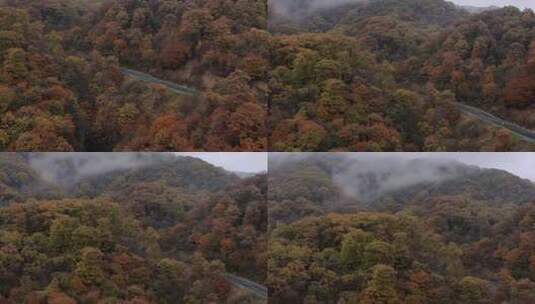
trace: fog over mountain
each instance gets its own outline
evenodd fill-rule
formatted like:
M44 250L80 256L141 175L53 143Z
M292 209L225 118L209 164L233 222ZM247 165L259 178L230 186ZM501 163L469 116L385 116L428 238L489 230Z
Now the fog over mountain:
M477 168L469 168L462 164L452 160L442 159L428 160L430 159L421 159L407 160L402 158L388 157L365 160L359 159L355 156L355 161L347 164L342 171L334 174L333 179L334 183L342 189L349 196L359 200L367 202L372 201L387 193L420 184L427 183L437 183L448 180L453 179L470 170L474 170Z
M172 157L171 155L157 154L131 153L31 153L29 156L29 163L33 169L37 171L43 179L52 182L62 184L75 182L82 178L109 173L114 171L138 168L149 165L155 161L157 157Z
M271 261L269 286L273 303L308 303L291 299L310 299L309 295L316 295L316 303L349 303L356 299L360 303L378 303L370 294L382 296L383 303L433 303L438 297L446 303L535 303L535 280L533 264L533 245L535 241L535 183L510 173L524 167L533 169L534 154L496 153L401 153L397 154L365 153L317 153L313 154L278 154L270 157L269 194L270 243ZM318 295L318 287L326 292Z
M298 9L300 12L307 11L313 11L319 9L323 9L327 8L334 7L346 4L359 3L367 2L369 0L313 0L307 1L285 0L269 0L269 7L272 13L288 17L294 15L293 17L299 17L294 14Z
M438 153L394 153L393 155L409 159L416 158L441 159L446 159L455 160L470 165L478 166L483 168L498 169L504 170L525 179L529 179L535 181L535 159L535 153L531 152L517 153L504 153L488 152L476 153L440 152Z
M31 167L39 173L43 179L49 182L64 184L72 184L83 178L104 174L116 171L134 169L145 167L155 163L156 162L169 161L176 157L191 157L201 159L215 166L220 167L228 171L249 174L249 175L267 170L267 157L265 153L150 153L118 153L29 153L28 156Z
M421 185L436 185L446 182L458 180L475 178L482 182L481 175L489 174L496 177L501 176L500 172L512 176L519 175L518 182L523 178L535 180L530 169L534 167L535 153L479 153L475 154L467 153L319 153L276 153L270 155L269 164L270 170L292 170L292 163L305 162L309 165L314 165L324 169L331 176L333 184L340 188L345 195L363 202L371 202L385 195L401 190ZM523 180L523 184L529 184L529 180Z
M298 8L301 12L304 10L313 11L313 10L329 8L347 4L364 3L375 0L311 0L307 1L289 0L269 0L269 7L272 12L279 15L289 16L294 14ZM482 8L496 6L496 7L511 6L515 6L521 9L528 8L535 9L535 3L530 0L452 0L452 2L460 6L465 6Z
M238 176L199 158L188 156L178 156L174 153L0 153L0 293L0 303L87 303L91 302L138 303L264 303L264 284L267 277L266 241L267 211L266 207L267 178L265 174ZM208 295L198 292L198 285L209 292L224 287L225 293ZM203 238L209 238L216 244L231 244L227 246L203 247ZM130 294L125 290L135 290L135 297Z
M482 7L497 6L501 7L506 6L514 6L518 7L522 9L527 8L535 9L535 3L531 0L450 0L459 5Z

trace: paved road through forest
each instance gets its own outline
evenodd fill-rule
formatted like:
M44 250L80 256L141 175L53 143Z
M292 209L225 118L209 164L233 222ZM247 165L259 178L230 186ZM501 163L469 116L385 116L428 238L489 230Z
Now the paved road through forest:
M165 86L166 88L175 93L181 95L191 96L195 96L199 94L198 90L181 85L168 81L157 78L149 74L134 70L125 68L121 68L121 72L126 76L131 77L139 81L151 84L157 84Z
M194 96L198 95L198 91L194 89L157 78L149 74L126 68L121 68L121 71L124 75L146 83L163 85L173 92L181 95ZM246 290L258 297L267 300L268 294L268 289L264 286L242 277L230 274L225 274L225 279L231 284L237 288Z
M464 104L460 103L455 103L461 112L493 125L498 127L507 129L514 134L527 141L535 144L535 131L530 130L520 126L514 123L504 120L493 115L478 108Z
M535 131L530 130L508 121L504 120L493 115L478 108L461 103L455 103L461 112L470 116L475 117L480 120L500 128L504 128L528 142L535 143ZM180 95L195 96L199 94L198 90L157 78L149 74L126 68L121 68L122 73L127 76L146 83L163 85L171 91Z
M234 275L226 273L225 276L226 280L234 286L238 288L247 290L258 297L262 299L266 299L267 301L268 295L268 288L264 286L239 276Z

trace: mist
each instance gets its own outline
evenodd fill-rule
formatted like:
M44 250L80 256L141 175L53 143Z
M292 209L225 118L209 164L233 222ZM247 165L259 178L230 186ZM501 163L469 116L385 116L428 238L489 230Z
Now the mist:
M49 182L61 185L71 185L84 178L99 175L110 173L115 171L124 170L135 169L150 165L156 161L157 157L161 158L162 156L171 157L171 154L129 153L31 153L29 156L29 165L45 180Z
M498 155L478 153L456 153L452 154L422 153L272 153L269 159L269 170L286 167L293 162L300 162L305 161L313 163L327 170L331 176L333 182L346 196L365 203L370 203L392 192L417 185L438 183L454 179L461 176L483 170L480 165L485 158L489 161L483 167L504 169L497 160ZM489 165L495 161L496 166ZM474 159L478 159L477 163Z
M368 2L368 0L310 0L306 1L292 0L268 0L270 4L268 4L271 15L295 18L303 18L309 13L319 9L324 9L348 4Z
M333 173L333 181L337 187L343 190L344 194L348 196L363 202L371 202L388 193L417 185L443 182L457 177L470 168L456 161L445 159L419 159L409 160L393 156L361 157L349 157L342 171Z
M515 6L521 9L528 8L535 9L535 4L533 0L449 0L459 5L466 5L478 7L483 7L496 6L500 7L507 6Z
M121 152L117 153L28 153L28 163L45 181L60 185L67 186L74 184L82 179L118 171L137 169L153 165L157 162L166 161L173 158L184 157L191 157L200 159L222 169L230 172L234 172L240 176L249 176L258 173L267 171L267 153L154 153L138 153Z

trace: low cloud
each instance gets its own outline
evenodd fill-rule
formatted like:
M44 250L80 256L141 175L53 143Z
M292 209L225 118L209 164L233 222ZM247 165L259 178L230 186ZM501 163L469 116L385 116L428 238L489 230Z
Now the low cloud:
M62 185L69 185L74 183L83 178L109 173L115 171L133 169L149 165L154 162L156 158L147 153L32 153L29 159L30 166L40 174L42 178L50 182Z
M301 19L309 13L315 11L319 9L326 9L343 5L355 3L367 2L369 0L269 0L269 5L270 13L274 16L280 16Z
M390 192L425 183L435 183L455 178L469 170L476 170L477 167L466 165L456 160L447 158L428 158L424 156L420 157L416 154L412 157L407 157L402 154L384 153L323 153L319 154L309 153L277 153L270 156L269 163L270 170L286 166L290 162L309 161L329 170L333 183L342 190L344 194L362 202L371 202Z
M358 200L365 202L370 202L390 192L425 183L436 183L455 178L468 168L467 166L455 161L446 159L419 159L409 160L396 157L381 156L375 157L349 157L346 164L342 170L333 174L333 182L344 191L345 194Z

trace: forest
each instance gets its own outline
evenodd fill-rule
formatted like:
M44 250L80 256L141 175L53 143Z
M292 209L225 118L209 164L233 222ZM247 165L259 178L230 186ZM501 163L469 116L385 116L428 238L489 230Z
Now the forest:
M87 303L190 303L265 303L265 299L260 298L248 289L238 287L228 276L263 284L267 277L267 208L266 204L267 178L262 174L244 178L196 158L161 154L82 154L1 153L0 159L0 303L35 303L64 304Z
M513 303L526 304L535 303L535 182L498 169L486 169L454 160L414 156L410 159L399 156L369 155L355 153L291 154L270 154L268 180L269 236L268 285L270 289L270 303L406 303L410 304L437 303Z
M97 1L73 0L0 0L0 151L381 151L529 151L535 149L535 13L510 7L483 10L463 8L442 0L372 0L368 1L264 0L103 0Z
M14 0L0 0L0 150L17 151L232 151L263 151L267 149L267 130L265 124L267 108L267 65L266 54L269 50L265 0L185 1L168 0L156 1ZM178 94L157 83L148 85L121 73L124 68L132 69L196 89L199 93L192 96Z
M272 60L270 116L269 114L270 150L277 151L490 151L532 150L535 110L535 29L535 14L529 9L522 11L515 7L497 8L473 14L462 8L444 0L386 0L352 1L270 0L269 27L276 45ZM531 140L525 140L522 135L495 124L482 123L481 119L470 114L458 103L472 106L523 128L530 134Z

